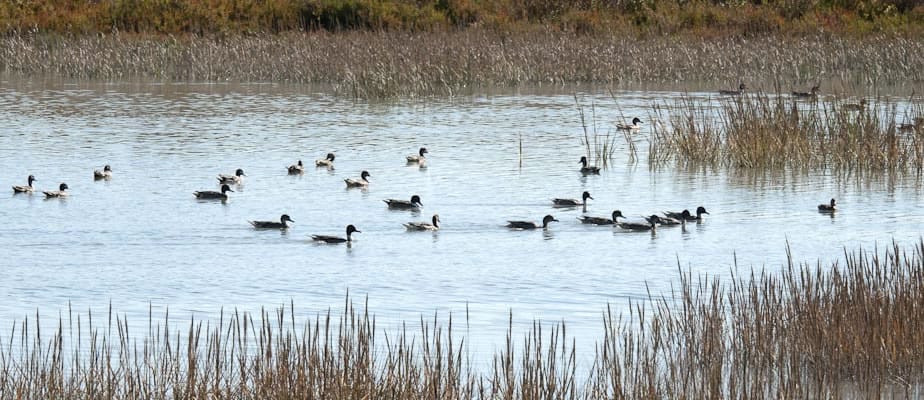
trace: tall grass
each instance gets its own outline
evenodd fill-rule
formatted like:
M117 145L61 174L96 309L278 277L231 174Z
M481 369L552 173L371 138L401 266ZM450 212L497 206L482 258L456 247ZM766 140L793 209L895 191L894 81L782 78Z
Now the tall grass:
M681 272L678 286L670 293L648 295L620 313L608 307L602 315L602 336L594 347L594 360L587 370L578 367L576 345L568 337L564 323L550 326L537 322L521 337L513 334L512 314L505 340L488 368L475 368L464 338L457 333L457 318L433 318L389 332L377 326L375 317L347 297L342 311L297 320L293 306L255 315L234 312L210 321L191 320L186 328L173 327L167 315L161 323L149 317L147 332L129 334L130 321L110 310L101 322L97 315L66 312L51 332L39 330L49 325L37 316L14 326L0 348L0 399L66 398L187 399L341 398L536 399L665 398L771 398L920 397L924 388L924 265L924 241L905 249L894 245L884 251L856 251L829 265L796 263L790 254L781 272L754 271L734 275L728 282Z

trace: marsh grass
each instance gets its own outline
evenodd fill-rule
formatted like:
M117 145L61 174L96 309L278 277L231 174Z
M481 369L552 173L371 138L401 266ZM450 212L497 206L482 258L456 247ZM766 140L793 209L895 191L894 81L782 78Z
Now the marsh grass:
M616 151L616 141L617 137L612 129L606 129L603 134L598 131L598 124L595 105L591 104L590 109L591 115L588 128L588 120L585 114L584 107L575 95L575 100L582 128L583 135L581 138L581 144L585 151L585 155L592 166L597 166L603 169L607 169L612 162L614 154ZM635 151L631 141L629 141L630 145L629 150L630 158L634 160Z
M781 272L736 269L729 281L683 273L673 291L633 301L623 313L607 307L602 316L603 334L594 347L593 363L585 370L577 361L578 350L564 323L548 325L537 321L521 336L514 334L512 313L503 346L495 352L489 367L477 369L454 317L421 319L415 329L405 324L391 331L378 327L366 304L358 308L348 296L342 310L306 319L297 318L293 306L255 315L235 311L207 321L191 320L186 328L172 326L168 313L160 323L149 316L147 332L129 334L130 321L110 310L104 317L67 311L51 332L40 330L48 324L36 316L13 326L0 349L0 399L70 398L185 399L329 398L542 399L657 398L769 398L920 397L924 388L924 310L924 241L904 250L896 244L884 250L845 252L844 259L828 265L796 263L789 252Z

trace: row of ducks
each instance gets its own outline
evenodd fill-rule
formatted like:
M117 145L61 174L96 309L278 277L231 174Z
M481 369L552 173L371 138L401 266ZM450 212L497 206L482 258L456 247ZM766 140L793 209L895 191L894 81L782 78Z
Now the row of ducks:
M35 190L34 184L37 180L34 175L30 174L27 178L27 185L16 185L12 186L14 194L19 193L33 193ZM69 195L67 184L62 182L58 185L58 190L53 190L41 191L47 198L54 198L65 197ZM94 180L107 180L112 178L112 170L110 165L105 165L102 169L93 171Z
M802 99L817 99L820 89L820 85L814 85L808 92L796 91L791 92L792 97ZM865 109L868 103L866 99L862 99L857 103L848 103L841 106L844 110L851 111L861 111ZM744 83L740 83L737 90L719 90L719 95L731 96L735 96L744 94L747 87Z

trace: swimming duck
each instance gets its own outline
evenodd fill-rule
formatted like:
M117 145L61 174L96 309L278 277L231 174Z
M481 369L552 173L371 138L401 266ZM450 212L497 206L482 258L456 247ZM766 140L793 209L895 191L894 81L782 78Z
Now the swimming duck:
M700 221L703 219L702 214L709 214L703 206L698 206L696 212L695 218L687 209L681 212L663 212L668 217L679 220L682 219L686 221Z
M582 195L582 200L561 198L556 198L552 199L553 205L555 207L565 207L586 206L586 200L594 198L585 190Z
M617 222L617 218L624 218L624 217L620 210L614 210L611 217L613 219L608 219L603 217L599 217L583 216L578 218L581 222L585 224L604 225L612 225Z
M351 178L344 179L346 184L347 188L364 188L368 187L369 183L367 178L371 176L366 170L362 171L359 179Z
M43 191L44 195L48 198L52 198L65 197L69 195L67 191L69 188L66 183L61 183L59 186L59 190L55 191Z
M410 200L389 199L383 200L387 205L389 209L406 210L418 210L422 205L419 195L413 195Z
M352 242L351 234L355 232L356 233L361 233L361 231L357 230L355 226L351 224L346 227L346 238L336 236L320 235L311 235L312 240L331 244L335 244L347 242Z
M234 192L228 184L222 184L220 192L216 191L197 191L193 194L199 199L216 199L227 200L228 196L226 192Z
M582 164L582 168L580 170L581 173L586 175L589 174L600 174L600 168L595 166L588 166L588 161L586 156L582 156L579 162Z
M616 225L623 229L635 231L652 231L656 230L656 225L660 222L660 218L656 215L652 215L646 218L646 223L636 222L617 222Z
M684 225L688 219L692 219L692 216L688 210L684 210L681 214L680 218L675 218L668 216L659 216L658 224L662 226L671 226ZM650 216L645 219L650 221Z
M865 98L860 100L859 104L853 103L844 104L842 109L849 111L860 111L864 110L867 104L867 100Z
M819 204L817 208L819 212L833 212L837 210L836 205L836 201L833 197L828 204Z
M254 228L261 229L287 229L288 227L287 222L296 222L291 219L289 215L283 214L280 218L280 222L272 221L248 221Z
M14 193L31 193L34 191L33 182L36 181L34 175L29 175L27 179L28 184L24 186L12 186Z
M632 125L622 123L618 123L616 124L616 128L620 130L630 131L634 131L642 129L641 128L640 123L642 122L639 118L635 117L632 121Z
M302 160L298 160L296 164L291 165L287 167L288 173L288 174L293 175L301 174L304 172L304 168Z
M432 223L420 222L411 222L403 224L407 230L412 231L436 231L440 229L439 224L440 219L438 215L434 214L432 218Z
M903 123L898 125L898 130L901 132L913 132L920 129L924 124L924 117L915 117L912 124Z
M820 89L819 85L816 85L811 88L810 92L798 92L796 91L792 92L792 96L796 97L797 98L813 98L817 97L817 94Z
M333 169L334 165L333 164L335 157L334 153L328 153L324 159L320 159L316 160L315 165L316 163L316 167L325 167L329 169Z
M738 90L719 90L719 94L722 95L739 95L743 94L746 88L746 86L744 83L740 83Z
M550 222L559 222L551 215L546 215L543 220L541 225L531 221L506 221L509 223L505 226L512 229L525 230L530 230L540 228L547 229Z
M410 155L406 157L407 162L410 163L421 163L426 161L425 154L428 154L428 150L422 146L419 150L419 151L418 155Z
M242 169L237 169L234 175L219 174L217 178L220 184L241 184L243 181L243 177L246 175Z
M112 176L112 171L110 165L105 165L103 169L101 170L94 170L93 175L94 173L94 180L110 179Z

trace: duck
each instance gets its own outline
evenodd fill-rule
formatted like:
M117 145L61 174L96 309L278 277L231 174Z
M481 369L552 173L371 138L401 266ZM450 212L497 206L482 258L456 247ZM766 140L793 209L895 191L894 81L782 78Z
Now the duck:
M903 123L898 125L898 130L901 132L913 132L919 130L924 124L924 117L916 117L913 119L913 123L909 124L907 123Z
M671 211L664 212L664 215L671 218L679 220L692 221L700 221L703 219L702 214L710 214L703 206L699 206L696 210L696 216L694 217L688 210L684 210L681 212L669 212Z
M426 159L424 155L428 154L428 150L424 147L421 147L417 155L407 155L406 159L408 163L425 163Z
M287 167L288 174L291 175L295 175L302 174L304 171L304 166L302 160L298 160L296 164L291 165Z
M94 180L110 179L112 176L112 171L110 165L105 165L102 170L94 170L93 174L94 176Z
M247 175L240 168L235 171L234 175L219 174L217 178L220 184L241 184L243 181L243 177Z
M620 210L614 210L611 215L611 219L601 217L583 216L578 218L581 222L585 224L602 225L612 225L616 223L618 218L624 218L624 217Z
M588 161L586 156L582 156L579 162L582 166L580 170L581 173L586 175L591 174L600 174L600 167L592 166L588 166Z
M810 92L800 92L796 91L792 92L792 96L798 98L816 98L817 94L820 89L820 85L816 85L811 88Z
M440 229L439 223L440 221L438 214L434 214L431 219L432 223L422 222L411 222L403 224L408 231L436 231Z
M275 221L248 221L254 228L259 229L286 229L289 227L286 222L296 222L291 219L289 215L285 214L282 214L279 222Z
M616 225L623 229L635 231L652 231L656 230L657 223L660 223L660 218L656 215L652 215L647 217L645 223L639 222L617 222Z
M325 243L332 244L345 243L343 242L351 243L352 239L351 237L352 233L363 233L351 224L346 227L346 238L341 237L337 236L319 235L311 235L312 240Z
M509 223L505 226L512 229L525 230L531 230L539 228L547 229L550 222L559 222L551 215L546 215L543 219L541 225L536 223L532 221L506 221Z
M636 131L641 129L640 123L642 122L640 118L634 117L631 124L617 123L615 127L619 130L630 131Z
M746 85L744 83L740 83L738 89L739 90L719 90L719 94L722 95L739 95L743 94L746 89Z
M368 187L369 183L367 178L371 176L368 171L362 170L361 174L359 179L352 178L348 178L344 179L347 188L364 188Z
M817 206L819 212L833 212L837 210L836 205L836 201L833 197L828 204L824 203Z
M328 153L324 159L319 159L315 161L316 168L317 167L325 167L329 169L333 169L334 166L333 163L335 159L335 154L333 153Z
M413 195L409 200L389 199L383 200L387 205L388 209L405 210L418 210L422 205L419 195Z
M556 198L552 199L553 205L555 207L565 207L586 206L586 201L593 198L588 191L584 191L582 195L582 200L561 198Z
M220 192L216 191L199 191L193 192L196 198L201 199L216 199L227 200L228 198L227 192L234 192L228 184L222 184Z
M28 184L24 186L17 185L12 187L14 193L31 193L34 191L33 182L36 181L34 175L29 175L27 179Z
M668 216L659 216L658 224L662 226L670 226L685 225L687 220L692 218L692 216L688 210L684 210L681 214L681 218L675 218ZM650 217L646 217L646 220L650 220Z
M59 186L59 190L55 191L43 191L44 195L48 198L54 198L65 197L69 195L67 191L69 188L66 183L61 183Z
M849 111L860 111L864 110L867 104L867 100L863 97L858 104L854 103L850 103L846 104L843 105L843 109Z

